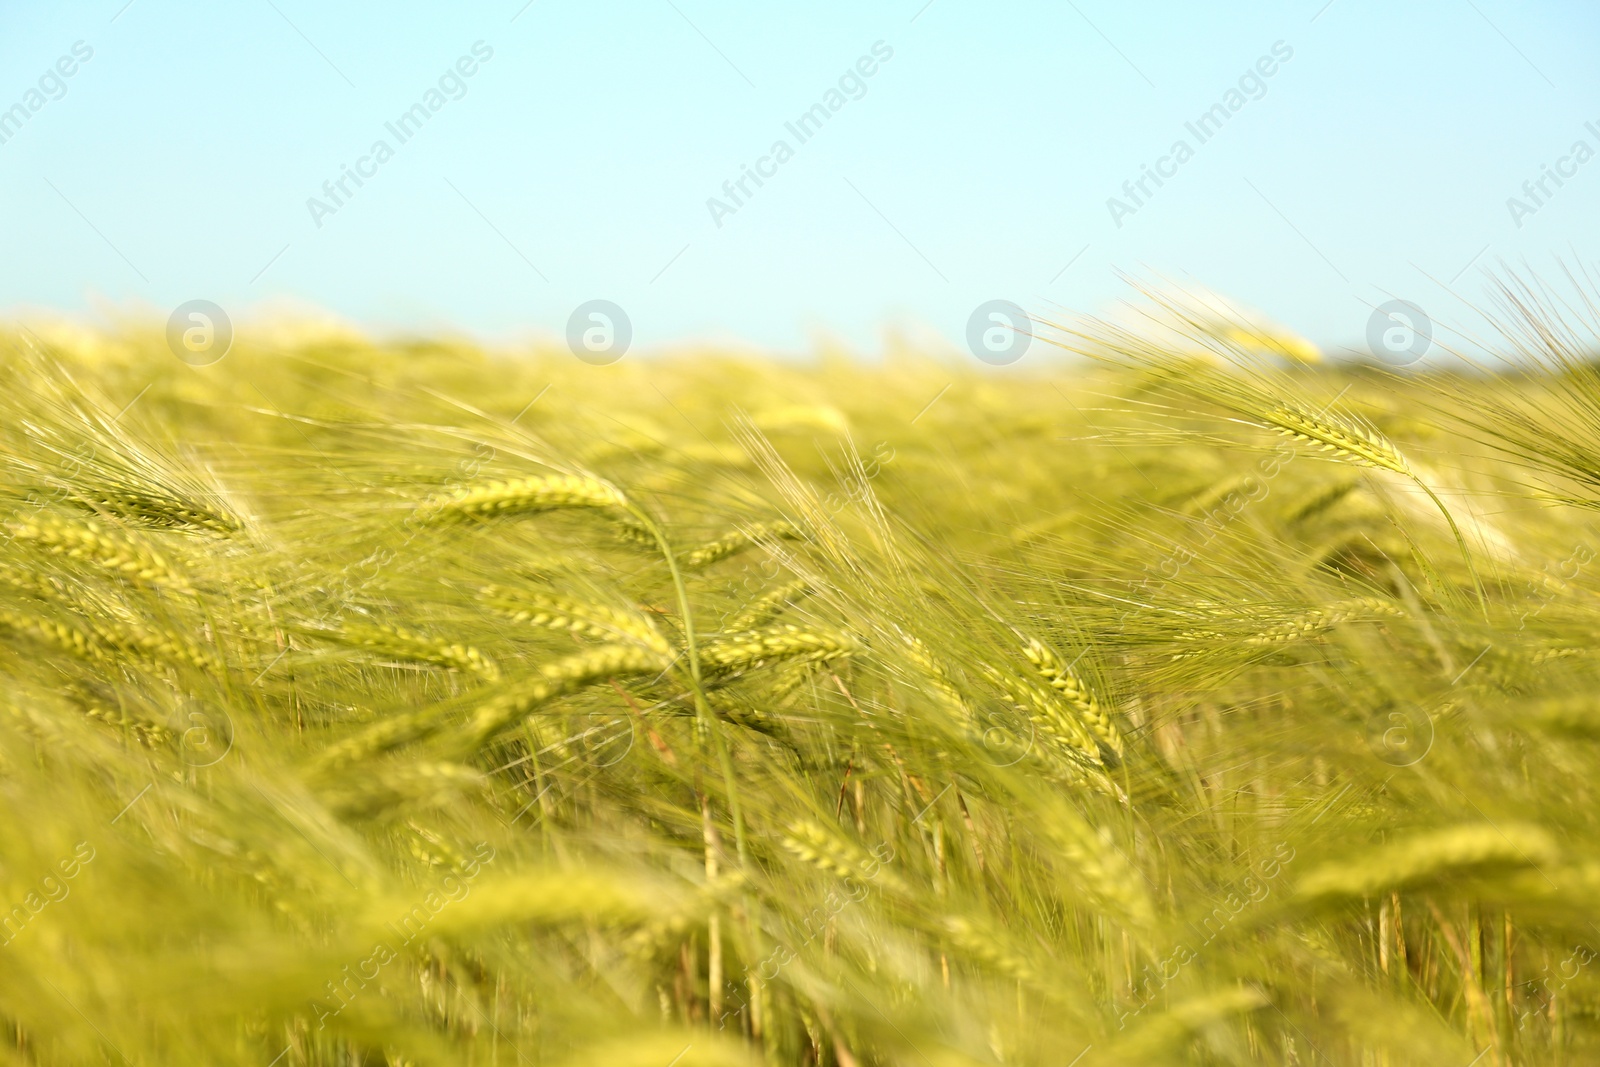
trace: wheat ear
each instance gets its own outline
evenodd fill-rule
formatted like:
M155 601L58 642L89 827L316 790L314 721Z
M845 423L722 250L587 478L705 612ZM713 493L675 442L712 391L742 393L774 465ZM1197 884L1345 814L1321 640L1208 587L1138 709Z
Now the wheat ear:
M644 616L636 612L621 611L602 605L583 602L567 597L534 591L510 590L490 585L479 590L479 597L486 605L513 622L610 640L618 638L636 641L659 652L669 652L669 645L658 629Z
M947 666L934 655L924 642L914 636L902 633L905 654L934 693L952 707L970 715L970 707L956 684L956 679Z
M613 644L583 651L541 668L534 679L479 707L470 720L459 747L466 751L474 751L549 700L593 683L616 677L653 676L661 674L671 666L671 658L659 652L632 645Z
M105 662L109 657L104 647L89 634L76 628L49 619L30 616L8 610L0 610L0 630L9 631L94 662Z
M981 924L970 917L950 915L944 917L941 923L942 931L953 946L967 956L1010 978L1032 986L1042 986L1041 977L1037 969L1027 961L1001 947L1007 939L1003 931L986 922Z
M1317 446L1322 450L1364 466L1391 471L1409 479L1426 493L1445 518L1455 538L1470 575L1484 615L1488 617L1486 594L1462 535L1452 515L1432 489L1415 473L1393 442L1372 428L1353 420L1334 415L1310 413L1295 407L1280 404L1272 407L1261 417L1268 427L1297 440Z
M856 653L861 649L859 642L850 635L834 631L785 625L728 635L707 643L700 651L701 665L711 674L729 675L779 662L826 662Z
M0 610L0 627L93 662L105 664L114 662L119 654L132 655L151 662L184 664L217 673L223 668L216 658L181 638L155 629L99 624L91 624L87 630L49 619Z
M1302 615L1245 638L1244 643L1248 645L1281 645L1325 633L1346 622L1387 617L1403 617L1406 612L1377 598L1358 598L1333 605L1326 609L1314 609Z
M730 631L739 631L756 629L778 615L793 601L811 592L810 582L802 578L783 583L758 597L729 619L725 628Z
M1111 715L1104 710L1093 692L1079 675L1050 648L1034 638L1029 638L1024 647L1024 653L1042 678L1071 705L1091 731L1109 749L1120 757L1124 754L1125 746L1124 740Z
M782 520L760 524L733 531L686 553L683 558L684 565L692 569L702 568L756 545L763 539L790 540L800 540L804 537L793 524Z
M1279 405L1266 412L1262 417L1269 427L1282 434L1366 466L1389 470L1409 478L1415 478L1414 473L1401 453L1386 437L1355 421L1334 415L1317 415L1286 405Z
M1076 808L1061 799L1046 805L1041 813L1041 828L1059 847L1073 877L1103 905L1113 910L1139 935L1154 928L1156 921L1153 904L1138 871L1109 837L1103 837Z
M90 563L129 581L149 585L165 585L181 592L191 592L190 587L163 557L128 540L113 536L93 522L74 524L45 518L11 524L7 529L15 540L33 543L49 554Z
M1557 848L1550 835L1538 826L1514 823L1500 823L1493 825L1464 825L1414 834L1391 841L1356 859L1327 864L1310 871L1295 888L1298 897L1307 900L1327 901L1368 897L1383 892L1500 871L1545 866L1557 860Z
M499 680L500 671L492 659L475 648L448 642L393 625L364 626L348 624L336 630L314 630L308 632L337 644L379 654L399 661L434 665L477 675L489 681Z
M245 528L242 520L222 509L209 507L200 501L165 492L132 486L103 485L92 489L79 488L68 497L68 501L94 513L105 513L155 528L178 531L203 532L229 537L239 534Z
M1046 690L1011 677L988 665L982 665L983 675L1003 693L1007 702L1028 717L1037 732L1079 764L1086 763L1103 769L1104 761L1099 742L1080 716L1066 707L1054 690Z
M798 820L790 824L788 833L781 839L782 846L800 859L838 878L875 881L903 894L908 892L907 886L879 860L857 845L828 830L822 824L809 820Z
M1068 776L1075 782L1108 792L1103 776L1085 772L1088 766L1103 770L1103 760L1099 746L1080 719L1066 712L1054 695L1007 678L1000 672L986 665L979 668L986 678L1000 689L1010 705L1028 718L1034 730L1052 744L1054 751L1038 753L1054 769ZM962 726L981 743L984 730L972 705L957 686L955 677L945 664L938 660L921 640L903 633L907 658L919 669L921 679L932 693L955 711Z
M223 668L219 660L192 643L178 636L155 629L132 626L113 626L97 625L92 628L95 638L106 648L120 652L136 655L151 661L180 664L195 667L208 672L220 673Z
M174 736L172 731L165 725L146 719L131 716L119 710L110 709L99 704L83 704L82 708L86 717L113 728L130 732L141 746L153 749L162 747L170 743Z
M451 749L470 756L486 742L549 700L605 678L660 674L670 666L670 658L633 645L602 645L543 666L531 680L524 681L478 707ZM457 704L448 702L382 721L324 751L313 763L313 769L327 771L379 755L441 733Z
M423 522L447 522L472 518L507 517L565 508L601 508L621 506L627 503L622 493L607 483L593 477L557 474L496 481L461 488L431 499L419 506L418 515Z

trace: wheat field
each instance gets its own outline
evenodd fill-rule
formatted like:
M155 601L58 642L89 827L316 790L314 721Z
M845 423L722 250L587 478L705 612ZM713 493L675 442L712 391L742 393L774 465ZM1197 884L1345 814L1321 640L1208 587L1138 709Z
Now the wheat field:
M380 342L321 326L243 330L226 361L197 369L172 358L156 329L6 328L3 337L0 791L0 1054L15 1064L620 1065L1582 1064L1600 1061L1597 637L1600 633L1600 393L1591 304L1503 288L1499 370L1402 370L1330 361L1194 322L1181 348L1113 323L1042 325L1034 359L1005 373L901 347L872 364L827 351L804 363L695 351L595 368L553 351L502 356L451 340Z

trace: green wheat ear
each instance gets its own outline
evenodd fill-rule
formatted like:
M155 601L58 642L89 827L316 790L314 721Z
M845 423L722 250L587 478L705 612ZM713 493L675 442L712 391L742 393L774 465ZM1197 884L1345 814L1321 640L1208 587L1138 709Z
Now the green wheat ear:
M399 626L348 623L336 629L302 629L302 633L342 646L405 662L433 665L477 675L488 681L500 680L500 670L493 660L475 648L422 634Z
M509 517L567 508L610 508L625 505L627 500L618 489L598 479L586 476L554 474L465 486L424 502L417 511L422 521L432 523L459 521L472 518Z
M810 583L806 578L797 578L779 585L758 597L730 618L725 625L727 631L743 631L756 629L780 614L791 604L812 591Z
M1069 703L1100 742L1119 757L1124 754L1125 743L1110 714L1103 710L1097 698L1080 676L1052 650L1036 639L1029 638L1024 648L1024 653L1043 679Z
M1268 427L1295 439L1315 446L1336 456L1364 466L1391 471L1409 479L1426 493L1448 523L1472 580L1484 618L1489 618L1486 594L1469 550L1453 516L1434 492L1412 469L1396 446L1376 430L1348 419L1332 415L1315 415L1287 405L1276 405L1261 416Z
M1263 414L1267 426L1287 436L1362 465L1388 470L1415 479L1415 474L1394 444L1371 428L1335 415L1316 415L1285 405L1278 405Z
M1355 860L1324 865L1308 872L1295 889L1301 899L1315 901L1354 899L1393 889L1405 889L1470 876L1537 868L1554 863L1560 854L1551 836L1540 827L1520 823L1460 826L1402 837Z
M619 638L637 641L654 650L666 652L670 646L652 622L642 613L622 611L568 597L528 590L513 590L491 585L479 590L479 599L493 610L514 622L609 640Z
M723 636L707 643L701 653L706 668L714 674L727 675L784 662L829 662L863 651L860 642L847 633L790 625L784 625Z
M131 540L112 533L93 521L73 523L45 516L39 516L11 524L6 530L14 541L34 544L47 554L94 565L119 578L142 584L168 587L179 593L193 593L192 589L170 562L157 552Z
M775 521L755 525L746 529L736 530L684 554L684 565L692 569L703 568L757 545L765 538L776 540L803 540L803 534L792 524L786 521Z

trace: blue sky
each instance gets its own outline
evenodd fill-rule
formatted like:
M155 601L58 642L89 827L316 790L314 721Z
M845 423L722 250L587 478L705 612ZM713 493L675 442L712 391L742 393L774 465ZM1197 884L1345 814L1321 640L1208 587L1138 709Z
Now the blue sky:
M698 0L579 4L550 0L436 5L244 0L224 5L155 0L23 5L0 0L0 110L22 104L26 117L0 124L0 314L166 312L190 298L214 299L239 322L282 305L320 308L377 331L466 331L489 339L562 334L571 310L590 299L610 299L628 311L638 349L712 339L797 351L826 336L874 352L887 330L959 341L974 305L1000 297L1030 310L1098 310L1127 292L1118 271L1188 280L1243 300L1327 346L1358 345L1373 306L1399 296L1448 321L1483 291L1481 267L1592 257L1600 230L1600 160L1586 162L1518 220L1506 204L1584 140L1600 149L1600 11L1594 4L1456 0L1395 5L1366 0L1210 4L1036 3L729 4ZM1186 128L1249 75L1241 105L1204 144ZM1117 220L1107 204L1150 165L1173 174ZM442 81L438 108L405 144L385 128ZM805 144L785 127L841 86L840 106ZM729 214L707 204L758 163L770 176ZM371 175L329 214L307 203L358 164ZM1194 157L1162 163L1182 138ZM381 138L393 157L362 163ZM779 139L793 152L781 165L768 157Z

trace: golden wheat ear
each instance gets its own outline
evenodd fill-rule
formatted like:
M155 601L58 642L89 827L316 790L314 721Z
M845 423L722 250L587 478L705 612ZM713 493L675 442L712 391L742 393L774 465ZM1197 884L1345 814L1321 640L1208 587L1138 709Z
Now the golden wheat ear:
M1 480L23 496L40 495L112 522L161 530L235 538L249 528L245 516L207 469L169 439L163 446L129 430L130 422L96 390L75 380L60 362L34 350L6 366L0 384L0 432L10 468Z

